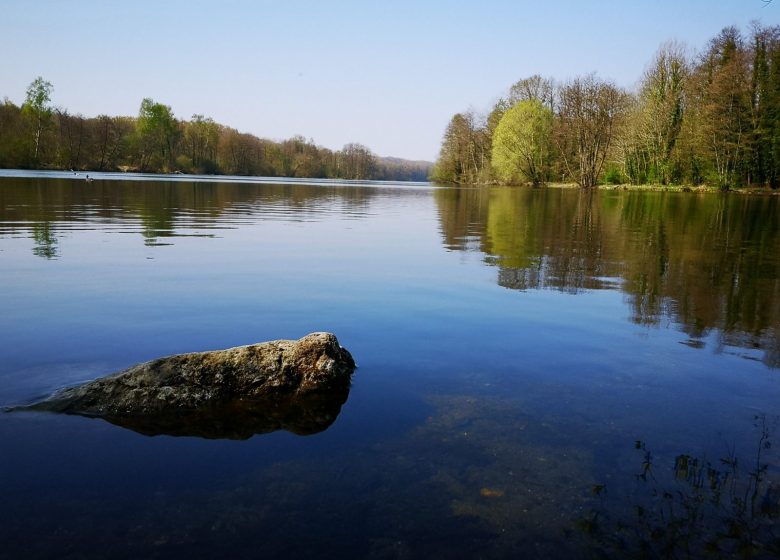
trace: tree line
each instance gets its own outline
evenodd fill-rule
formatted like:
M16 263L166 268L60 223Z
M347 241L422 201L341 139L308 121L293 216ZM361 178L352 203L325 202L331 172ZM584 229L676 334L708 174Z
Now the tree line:
M39 76L28 87L24 101L19 107L7 98L0 104L0 168L43 169L63 169L105 171L171 172L260 176L425 181L432 166L428 162L378 157L362 144L348 143L340 150L330 150L300 136L281 141L264 139L215 122L212 118L197 113L188 120L177 119L170 106L147 98L143 99L136 117L101 115L91 118L52 105L53 85Z
M734 26L723 28L698 55L691 55L683 44L676 42L663 43L648 66L636 91L629 91L591 73L562 83L536 75L516 82L485 116L470 110L453 116L445 131L432 178L437 181L462 184L575 182L586 188L602 183L715 185L723 189L742 186L780 187L780 26L765 26L755 23L747 36Z

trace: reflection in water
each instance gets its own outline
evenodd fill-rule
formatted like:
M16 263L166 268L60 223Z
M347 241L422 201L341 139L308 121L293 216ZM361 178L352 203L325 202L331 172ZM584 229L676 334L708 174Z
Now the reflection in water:
M677 454L672 465L656 465L653 455L641 440L635 442L639 465L634 492L622 499L620 505L608 504L618 496L609 496L609 485L595 485L592 492L600 498L600 505L580 520L579 527L598 547L599 556L622 558L679 558L683 557L752 558L777 558L780 554L780 536L777 532L776 522L780 516L780 487L774 486L767 475L771 461L766 456L771 453L770 428L765 415L755 416L757 435L753 456L737 457L733 451L715 461L688 454Z
M0 178L0 237L28 229L35 242L34 254L47 258L56 256L57 235L88 221L102 221L108 229L112 223L123 230L135 226L148 246L165 245L158 238L178 237L182 228L197 228L199 237L209 237L218 218L227 214L234 227L257 216L267 219L285 219L294 213L298 221L314 220L321 214L341 214L356 218L366 216L369 202L379 192L370 188L358 187L296 184L264 185L233 183L165 181L145 182L121 181L85 183L77 180L21 178ZM139 225L130 226L136 220Z
M696 350L716 346L776 365L778 199L638 193L511 189L396 190L389 188L146 182L0 181L0 237L8 298L2 341L2 403L18 402L82 380L80 376L196 346L224 346L332 326L364 357L347 405L308 403L300 417L294 409L264 413L209 411L201 417L127 425L138 432L237 438L277 428L306 434L339 420L315 437L299 438L280 432L239 442L190 438L147 437L100 422L53 415L0 415L0 478L7 520L0 528L0 557L237 558L582 558L589 548L575 522L595 506L602 528L637 527L635 503L650 513L661 499L653 489L686 490L688 477L707 461L724 474L729 468L719 463L722 440L734 442L735 456L751 457L742 421L777 402L777 373L756 363ZM33 223L48 223L60 258L50 262L31 255ZM767 483L777 479L777 458L766 453L769 469L756 501L773 505ZM644 472L645 452L625 444L639 437L647 439L654 479L634 480ZM599 558L617 549L594 536ZM644 326L677 324L687 335ZM142 243L175 245L146 250ZM643 544L636 534L631 551Z
M268 399L240 400L217 406L207 406L192 410L175 410L143 416L126 416L108 415L103 418L116 425L150 436L164 435L179 436L191 436L209 439L247 439L257 434L262 434L283 430L299 435L312 435L326 430L336 419L349 394L349 384L325 393L312 393L294 396L282 396Z
M691 347L703 346L703 339L715 331L719 351L729 346L762 351L764 364L780 368L780 261L776 252L780 244L780 199L776 197L756 197L633 192L585 192L556 189L455 189L435 191L445 245L450 249L483 252L488 263L498 267L498 284L516 290L551 288L571 293L618 286L627 296L633 322L658 326L664 317L675 321L693 340Z
M36 223L32 227L32 238L34 239L35 245L33 249L33 253L38 256L48 259L56 258L58 256L57 251L57 240L53 233L51 226L49 222Z

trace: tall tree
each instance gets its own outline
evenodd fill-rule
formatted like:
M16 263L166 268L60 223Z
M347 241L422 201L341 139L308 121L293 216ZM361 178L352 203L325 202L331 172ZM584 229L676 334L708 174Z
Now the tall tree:
M552 79L544 78L537 74L528 78L522 79L511 86L508 99L510 106L522 101L537 101L549 108L552 112L554 109L554 83Z
M465 113L458 113L452 118L445 132L439 158L433 171L432 178L438 181L462 184L472 184L488 182L490 172L490 137L487 127L476 115L472 110Z
M677 177L673 168L672 155L681 130L685 107L685 96L689 71L684 47L679 43L672 42L662 45L644 76L640 96L642 115L640 134L644 135L655 177L663 183L668 183Z
M376 159L370 149L365 146L358 143L350 143L345 145L338 155L339 167L338 177L349 179L366 179L371 177L376 165Z
M33 161L37 164L39 157L42 131L48 123L52 113L52 109L50 105L53 88L52 84L39 76L27 87L25 101L22 107L22 114L27 118L31 125L33 145Z
M780 164L775 151L779 141L780 126L777 121L780 117L780 81L777 75L780 52L780 25L766 28L754 23L752 41L752 65L751 100L752 130L750 150L752 157L752 164L750 168L751 182L766 184L776 187L779 179Z
M92 168L99 170L116 169L121 165L128 138L130 137L134 128L133 118L127 117L112 117L105 115L100 115L95 119L91 119L92 131Z
M185 124L185 128L184 137L189 153L191 164L196 170L203 172L213 171L216 167L216 156L219 138L219 127L212 118L199 114L194 114L189 122Z
M770 58L768 84L768 96L771 101L767 103L767 109L765 114L766 134L765 141L771 145L771 165L768 170L768 182L772 188L780 188L780 30L776 27L769 50Z
M492 165L497 178L503 182L508 183L523 181L538 185L545 181L548 176L551 135L553 116L552 111L538 100L532 99L518 102L504 114L495 131L492 141Z
M170 167L173 159L173 153L174 143L179 131L170 106L155 102L150 98L144 98L141 104L136 126L140 141L141 161L142 170L157 158L155 167L163 170Z
M69 169L76 168L80 168L82 164L82 155L85 148L87 137L86 122L83 116L79 115L71 115L64 109L58 109L56 112L57 127L60 133L59 138L58 160L60 165Z
M595 187L601 174L607 155L616 132L618 121L624 114L627 104L627 95L611 83L599 79L592 74L585 77L577 78L561 87L559 93L558 128L554 136L569 176L574 178L584 188Z
M748 57L741 34L736 27L726 27L712 40L695 71L695 101L701 114L699 133L699 140L706 156L712 164L714 180L723 190L740 182L739 168L747 160L751 126L751 113L750 90L751 78Z

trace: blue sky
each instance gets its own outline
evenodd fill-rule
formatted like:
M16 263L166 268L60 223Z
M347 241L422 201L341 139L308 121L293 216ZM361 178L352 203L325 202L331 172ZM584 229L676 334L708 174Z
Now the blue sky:
M301 134L333 149L351 141L364 143L378 154L418 159L435 159L444 127L454 113L471 107L483 112L518 79L537 73L560 80L591 72L632 88L660 43L675 38L698 50L724 26L736 24L746 31L752 19L768 25L780 23L780 0L765 7L763 0L500 1L396 1L232 0L207 1L4 0L0 25L0 95L20 104L27 85L39 74L54 84L53 103L83 115L112 114L135 115L144 96L168 104L180 119L199 112L238 129L275 140Z

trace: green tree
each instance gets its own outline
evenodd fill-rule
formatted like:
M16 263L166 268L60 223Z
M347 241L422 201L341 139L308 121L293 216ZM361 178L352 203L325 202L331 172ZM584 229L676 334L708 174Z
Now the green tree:
M522 181L538 185L545 181L548 176L551 135L553 116L552 111L543 105L541 101L534 99L520 102L505 112L494 132L492 143L492 167L499 180L506 183Z
M750 168L750 182L765 184L776 187L779 179L780 161L776 150L780 145L780 123L780 82L777 75L780 62L780 26L765 27L755 24L753 30L753 37L751 97L752 132L751 142L752 164Z
M22 113L28 120L31 125L33 145L33 161L37 164L39 157L41 141L41 136L52 115L52 109L50 105L51 97L53 90L52 84L39 76L29 85L26 91L26 98L22 108Z
M135 126L134 118L129 117L113 117L105 115L100 115L97 117L89 120L91 131L90 135L91 141L89 160L91 169L103 170L119 168L124 163L128 141L132 137Z
M8 98L4 98L0 105L0 167L7 168L20 167L25 158L26 151L27 152L25 139L26 129L26 124L21 113L21 108L12 103Z
M648 150L655 178L664 183L670 183L675 177L672 161L672 155L681 130L684 115L685 93L689 71L684 47L677 43L667 43L660 48L651 66L645 74L640 95L640 101L642 105L641 133Z
M174 144L179 132L177 124L170 106L155 102L150 98L144 98L141 104L137 121L136 128L140 142L141 162L141 168L144 169L151 164L156 168L164 169L170 167L173 157Z
M724 190L738 183L742 178L741 172L744 163L749 160L751 128L751 102L750 98L751 74L749 59L741 34L736 27L726 27L712 40L695 71L694 101L700 114L700 125L698 129L698 146L709 164L715 182Z
M780 31L776 27L775 36L769 49L770 61L767 91L771 100L767 105L765 116L767 125L765 140L771 147L770 157L772 161L767 170L768 182L772 188L780 188L780 36Z
M219 138L219 125L213 121L213 119L200 114L194 114L190 122L186 123L185 128L184 137L188 151L192 166L199 171L213 172L216 168L216 156Z

